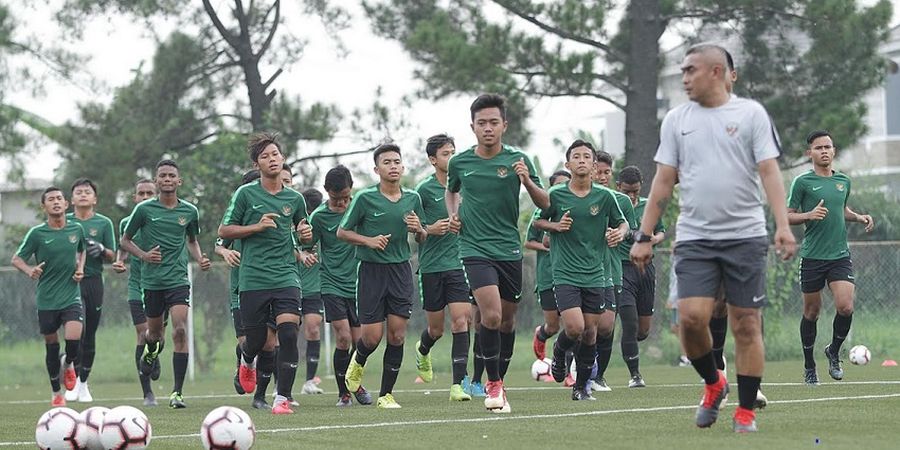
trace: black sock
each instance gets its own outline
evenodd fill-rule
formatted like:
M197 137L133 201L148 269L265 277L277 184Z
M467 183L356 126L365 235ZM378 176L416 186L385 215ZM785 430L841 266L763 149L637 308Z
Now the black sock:
M805 317L802 317L800 324L800 334L803 353L805 362L804 365L806 369L814 369L816 365L813 353L817 334L817 322L809 320Z
M236 345L235 349L236 359L237 366L239 367L241 362L241 355L242 353L241 348L241 344L239 341Z
M188 359L189 354L187 353L173 352L172 363L173 361L174 377L174 383L173 392L182 392L185 376L187 371Z
M481 342L480 327L476 327L473 339L473 373L472 382L480 383L485 369L483 354L481 350Z
M136 345L135 352L135 362L138 373L139 378L144 398L152 391L150 378L143 375L140 371L140 360L144 350L144 345Z
M336 383L339 390L339 395L350 394L349 390L346 385L346 374L351 358L349 350L335 349L333 356L333 363L335 374Z
M427 327L423 331L420 338L420 344L418 348L419 353L423 355L427 355L434 344L436 343L437 339L433 338L429 333Z
M719 375L712 352L710 352L698 358L692 359L690 361L697 372L704 380L707 385L715 384L719 379Z
M850 330L852 322L852 314L848 316L844 316L839 314L836 314L833 321L833 335L830 350L833 355L838 355L841 347Z
M597 352L596 359L598 365L597 378L603 378L610 362L612 350L614 333L610 332L607 336L597 336L596 351Z
M266 342L268 337L268 329L266 326L258 327L248 327L244 329L245 334L245 338L241 348L243 360L246 364L253 364L253 361L262 349Z
M468 331L461 331L463 332L452 333L452 342L451 351L453 384L460 384L465 376L468 362L468 357L469 335Z
M632 377L639 373L639 350L637 338L638 328L638 317L635 305L627 305L618 307L618 312L622 326L621 345L622 356L627 366Z
M709 327L712 338L712 350L717 367L720 371L725 369L724 348L727 332L727 316L719 318L715 317L710 318Z
M485 368L489 381L497 381L501 380L499 364L500 350L500 334L498 329L491 330L483 326L480 333L481 341L481 347Z
M77 365L79 361L79 354L80 340L71 340L67 339L65 342L65 350L66 354L65 359L67 365L73 363Z
M80 363L79 374L79 378L82 383L86 382L90 374L92 367L93 362L95 358L95 352L93 349L88 351L84 351L79 354Z
M365 365L369 356L377 347L370 348L365 345L361 338L357 342L355 352L355 361L361 365Z
M587 382L590 378L594 362L594 344L589 344L587 345L579 343L575 348L576 372L576 381L574 387L577 389L584 389Z
M382 375L381 388L379 396L384 396L391 393L396 382L402 362L403 356L403 345L392 345L388 343L383 356L383 371Z
M292 390L298 366L299 354L298 346L299 326L297 323L289 322L284 322L277 325L276 330L279 342L279 348L276 361L277 372L276 389L278 395L288 398L292 397Z
M267 351L263 350L259 352L257 360L257 368L256 389L254 395L255 398L265 400L266 392L276 368L276 356L274 351Z
M747 376L738 374L737 379L739 395L739 406L746 409L752 410L754 405L761 382L761 377Z
M60 347L59 343L53 343L51 344L45 344L46 349L45 362L52 390L55 393L61 390L59 375L60 369Z
M513 355L516 334L514 329L511 333L500 333L500 353L499 362L500 378L504 379L507 372Z
M546 324L542 324L538 329L537 333L536 334L537 339L542 342L546 342L549 338L553 336L553 334L547 334L546 329L545 330Z
M554 344L553 349L553 353L554 357L562 358L566 354L577 344L577 340L571 338L564 332L558 334L558 336Z
M320 350L321 340L308 340L307 345L306 360L307 364L306 375L306 380L312 380L316 375L320 357Z

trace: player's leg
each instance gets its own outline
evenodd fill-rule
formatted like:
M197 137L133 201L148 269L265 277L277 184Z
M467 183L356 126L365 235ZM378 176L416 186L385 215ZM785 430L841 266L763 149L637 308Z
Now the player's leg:
M257 357L270 339L270 327L268 322L272 322L272 313L273 291L268 290L240 291L239 306L242 328L245 338L241 346L241 356L238 371L239 382L245 393L251 393L255 390L258 376L257 371Z
M237 394L242 395L246 393L239 381L239 371L241 363L241 349L246 339L244 331L238 303L234 305L230 311L236 339L235 351L236 361L235 371L233 377L233 385Z
M380 408L399 408L400 406L395 400L392 394L402 363L403 355L403 348L408 320L408 317L405 317L391 313L387 315L386 326L387 330L386 343L386 347L383 357L383 369L381 383L377 405Z
M601 327L606 331L614 322L615 318L614 314L610 313L603 315L606 305L606 294L602 288L579 288L581 305L578 309L582 312L584 327L580 340L575 350L576 377L572 393L572 400L594 400L588 385L595 360L594 354L596 345L596 338L598 331Z
M426 319L426 326L416 344L416 363L417 375L422 382L429 383L433 380L433 374L432 359L430 353L432 346L442 337L444 330L444 318L443 299L439 299L434 304L426 306L423 302L423 309L425 309ZM430 310L424 308L434 308L437 303L441 304L441 310Z
M580 288L570 285L558 285L553 288L563 325L562 331L557 338L553 347L551 367L551 374L556 382L562 382L566 375L566 353L574 350L580 340L585 327L584 316L581 309L581 297Z
M735 341L735 365L737 373L739 404L735 414L735 428L738 424L738 418L745 416L743 421L752 428L743 431L756 431L753 411L759 390L764 367L764 346L762 338L762 318L761 309L751 307L747 308L729 305L729 315Z
M832 341L824 350L829 363L829 375L837 381L843 378L843 372L840 359L840 349L851 328L855 293L854 279L851 262L849 257L829 262L827 276L828 284L835 302L835 316L833 320L833 328Z
M636 266L626 260L622 263L623 275L623 284L622 291L616 304L617 312L622 326L621 341L621 349L622 357L630 373L629 387L643 387L644 383L639 371L639 359L638 336L639 321L637 309L637 303L641 293L641 275Z
M822 304L821 291L805 292L802 294L803 302L803 311L800 323L800 336L804 360L804 380L807 385L818 385L819 381L816 370L816 364L814 354L814 350L817 333L817 321L821 311Z
M355 352L356 342L359 342L362 338L362 327L357 314L356 306L356 301L352 301L352 299L348 299L349 310L348 315L351 337L351 348L350 352L351 356ZM353 392L352 390L354 396L359 404L364 405L370 405L374 403L371 395L361 383Z
M641 286L639 295L637 301L638 323L637 342L645 341L649 335L652 323L652 318L655 311L656 285L656 274L654 264L651 262L645 269L643 274L641 274Z
M84 325L79 352L79 376L76 387L72 392L71 401L76 399L80 402L93 402L87 383L87 380L90 374L95 356L96 340L96 334L100 323L103 299L103 276L84 278L79 284L84 308ZM69 400L70 393L67 391L67 400Z
M717 368L727 374L726 362L724 354L724 346L727 334L728 315L724 292L720 291L716 296L714 304L712 316L709 323L709 327L712 341L712 349Z
M557 333L560 327L558 310L556 306L554 293L552 289L546 289L538 293L538 297L544 319L543 323L536 328L533 339L533 351L537 359L544 359L546 356L546 341Z
M615 328L615 318L617 314L617 309L622 294L619 287L615 286L610 288L604 288L603 291L605 298L605 307L602 313L601 324L609 323L610 327L599 326L597 332L595 348L595 355L597 366L597 374L595 378L595 383L592 384L593 389L597 391L610 391L611 389L605 379L605 372L610 364Z
M478 332L480 340L480 349L488 379L485 389L486 393L485 404L486 408L490 410L502 408L505 402L502 390L503 385L501 380L499 360L500 356L500 329L502 318L501 296L498 285L499 281L498 271L491 261L478 258L465 258L464 264L468 280L478 307L480 328Z
M77 381L77 375L75 369L80 359L79 350L84 327L83 322L84 318L82 305L78 304L69 307L60 311L60 320L64 329L65 343L65 360L63 365L64 371L63 380L67 390L73 390Z
M472 309L472 321L470 326L473 330L473 340L472 344L473 358L473 373L468 392L470 395L482 397L486 395L484 389L482 382L482 377L485 369L483 353L481 349L481 322L480 311L477 306L477 304L473 304ZM472 296L473 302L475 302L473 294Z
M301 390L301 394L323 394L324 392L315 381L317 371L319 363L321 346L320 330L323 318L324 308L320 295L310 295L309 297L305 297L302 304L304 336L307 344L306 353L306 361L307 365L305 382Z
M51 406L66 406L63 387L61 385L61 369L63 365L60 355L60 348L58 330L61 325L61 316L58 311L38 310L39 328L45 343L45 363L52 391L51 402Z
M292 390L295 379L299 357L298 344L299 335L300 315L296 312L300 311L300 291L296 288L288 288L279 293L272 303L272 307L275 314L276 331L279 347L276 359L277 378L276 383L276 395L272 410L273 414L291 414L290 403L292 396Z
M266 325L267 332L266 336L266 340L256 359L256 386L253 399L251 406L256 409L271 410L271 406L265 400L267 389L272 379L277 372L276 362L277 358L278 337L276 333L276 325L274 317Z
M147 319L147 329L145 335L145 345L143 354L141 359L140 368L141 373L154 379L153 369L162 350L162 344L164 329L165 314L167 314L166 299L166 291L160 290L145 290L143 306L145 315ZM157 378L159 374L155 374Z
M184 303L187 299L181 300L175 300L176 297L171 297L173 301L170 305L169 310L169 316L172 322L172 327L171 331L173 347L174 347L172 358L174 380L172 392L170 396L170 407L174 409L184 408L186 406L183 400L183 389L184 381L187 371L189 356L189 351L187 335L188 304ZM177 296L179 299L182 295Z
M500 352L499 367L501 380L505 377L513 356L516 334L516 315L522 291L522 260L510 261L495 262L498 272L498 288L501 299Z
M468 325L468 321L471 311L471 307L467 297L467 289L464 289L462 298L457 301L448 303L448 308L450 315L450 326L452 335L451 354L452 382L450 392L450 399L456 401L466 401L471 400L471 395L465 392L462 385L463 380L466 375L468 360L469 334Z
M330 309L326 309L326 320L330 320L335 339L335 349L332 357L332 361L335 373L335 379L338 390L339 401L337 406L352 406L351 393L346 385L346 372L350 362L350 351L353 340L349 319L331 320L328 316ZM328 308L328 300L326 297L326 308Z
M365 367L369 356L376 350L383 336L384 323L387 318L387 314L385 298L388 292L389 272L382 265L363 261L358 265L357 276L357 305L358 319L361 325L360 337L357 341L346 376L347 387L352 392L356 391L361 385Z
M143 301L138 299L128 301L133 324L135 328L136 335L135 358L135 366L137 370L144 401L144 406L156 406L157 404L152 388L150 377L142 373L140 367L140 363L146 343L147 321L143 306Z

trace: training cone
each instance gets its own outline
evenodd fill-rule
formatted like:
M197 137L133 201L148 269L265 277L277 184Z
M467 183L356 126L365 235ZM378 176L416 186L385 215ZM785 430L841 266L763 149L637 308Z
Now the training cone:
M895 367L899 364L894 360L893 360L887 359L889 360L885 360L882 364L882 367Z

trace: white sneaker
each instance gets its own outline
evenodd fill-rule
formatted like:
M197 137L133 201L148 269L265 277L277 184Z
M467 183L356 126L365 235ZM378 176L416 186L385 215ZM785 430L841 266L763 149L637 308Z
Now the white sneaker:
M64 395L66 402L70 402L78 400L79 396L79 391L82 385L79 377L76 381L76 384L73 390L66 390ZM64 385L62 389L65 389Z
M505 399L504 398L504 403L502 408L489 410L492 412L496 414L506 414L511 413L511 408L507 400Z
M319 387L315 384L313 380L307 380L302 387L301 394L324 394L324 390Z
M609 387L604 378L602 378L598 380L590 380L589 387L591 392L609 392L613 390Z
M79 382L76 389L77 393L77 398L78 402L89 403L93 402L92 396L89 390L88 384L87 382L81 383Z
M756 399L754 403L754 409L758 409L759 410L764 409L767 405L767 397L760 391L762 390L758 390L757 393Z

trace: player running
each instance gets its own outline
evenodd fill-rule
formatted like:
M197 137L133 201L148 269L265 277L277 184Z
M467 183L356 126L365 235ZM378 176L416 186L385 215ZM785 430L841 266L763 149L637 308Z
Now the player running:
M324 304L321 296L320 271L321 264L318 263L318 248L314 243L302 246L302 250L298 257L298 269L300 273L302 290L301 308L304 336L306 343L306 378L301 390L301 394L322 394L325 392L318 386L316 374L319 362L321 345L320 336L320 329L324 313ZM307 213L310 214L322 204L322 195L316 188L310 188L302 192L307 208Z

